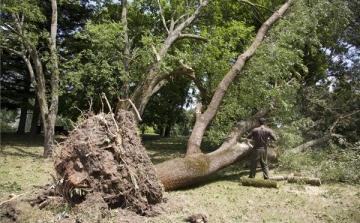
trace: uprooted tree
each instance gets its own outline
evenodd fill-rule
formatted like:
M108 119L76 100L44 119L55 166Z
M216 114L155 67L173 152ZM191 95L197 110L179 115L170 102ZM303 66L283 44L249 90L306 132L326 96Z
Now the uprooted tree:
M230 70L221 81L212 98L208 97L209 103L208 107L203 113L199 103L196 112L196 122L188 143L186 157L167 161L154 167L142 146L131 118L131 113L127 112L122 108L132 104L120 99L114 113L106 115L102 113L89 117L74 129L64 143L59 146L57 151L54 155L56 171L60 179L56 184L56 192L61 195L71 204L81 203L85 201L91 201L91 197L97 197L99 203L112 208L121 207L130 207L140 214L151 216L157 213L151 208L162 200L162 189L170 190L194 184L204 180L217 171L247 157L251 148L250 144L237 142L240 136L256 125L258 118L263 116L276 104L274 100L247 120L240 121L221 146L214 152L207 154L201 153L200 146L206 127L215 116L226 92L234 79L257 49L271 25L280 18L291 5L293 1L289 1L271 16L260 28L254 41L246 52L240 55ZM148 100L148 90L152 92L164 77L160 78L150 71L149 80L157 79L151 84L146 86L139 92L143 93L141 100L134 98L135 103L141 114L144 101ZM177 71L174 73L185 74L192 73L191 77L196 80L194 71L190 68L185 68L186 73ZM110 109L110 105L104 94L103 96ZM182 32L180 28L177 32L178 38ZM200 6L207 5L206 0ZM138 111L135 107L134 111Z
M163 69L163 65L170 48L178 41L185 39L190 39L203 41L207 39L197 34L183 33L191 31L187 29L192 22L200 16L202 11L212 2L204 0L199 3L191 15L182 16L176 21L172 13L169 26L162 11L160 2L158 2L161 19L167 33L167 37L162 39L162 43L155 43L158 45L147 45L155 56L155 60L147 65L145 79L136 84L130 96L138 111L142 114L150 97L158 91L172 76L179 75L187 76L194 82L206 103L206 109L202 110L200 103L196 110L196 122L188 142L186 156L164 162L155 166L157 176L167 190L179 188L197 183L206 179L217 171L247 157L250 152L251 145L238 142L241 136L255 126L259 117L263 116L273 108L284 102L270 97L265 97L268 104L259 109L246 119L237 122L235 128L231 131L218 149L205 155L200 149L202 140L206 129L216 116L224 99L225 95L236 78L242 77L244 67L253 56L260 46L272 25L281 18L286 18L286 11L295 3L289 0L276 11L260 26L252 43L243 54L232 60L231 67L221 79L213 92L208 92L202 81L197 76L196 71L180 59L180 67ZM291 75L275 77L267 83L275 90L286 86L290 86L299 73L291 66L296 66L292 60L283 66L289 66L291 71L284 69L284 73L289 72ZM123 51L127 54L131 51L132 42L129 38L127 18L127 1L122 1L122 22L125 47ZM129 64L133 63L133 57L122 56L125 74L124 80L130 75L130 68ZM120 109L129 110L129 104L121 103L116 110ZM126 95L130 92L130 82L124 81ZM303 29L298 36L305 35L308 31ZM307 12L306 6L301 5L303 14ZM246 1L238 1L244 4L254 5ZM270 47L278 43L271 42L267 43ZM304 67L299 70L307 75ZM290 36L290 41L298 42ZM296 58L302 56L287 55ZM299 23L293 25L300 28Z
M277 10L261 25L252 43L245 52L237 57L227 74L222 78L211 97L192 68L180 61L181 66L166 73L162 71L161 66L171 46L180 39L187 38L204 41L203 36L192 34L184 34L187 28L200 14L211 1L205 0L200 2L192 14L175 21L172 19L168 28L163 14L161 14L168 35L159 50L152 46L156 59L148 68L145 80L137 84L130 97L139 113L142 114L146 105L153 94L161 88L165 81L175 75L184 75L190 78L200 91L207 104L207 109L203 111L199 103L196 112L196 122L188 142L186 157L167 161L156 166L156 175L166 190L179 188L197 183L207 178L217 171L247 157L251 148L250 144L238 143L239 137L256 125L258 118L263 116L275 106L276 100L268 99L268 104L247 119L239 122L220 147L214 152L207 154L202 153L200 147L206 128L216 115L227 91L247 62L255 53L271 26L282 17L293 4L292 0L288 1ZM129 156L135 155L128 151L122 151L124 136L135 133L124 130L115 130L109 127L109 120L103 121L101 116L93 118L89 122L106 123L102 125L94 124L94 129L84 129L89 135L83 139L78 136L81 126L77 127L61 149L63 151L57 158L56 167L58 173L68 184L65 191L70 188L80 190L83 185L83 191L92 190L103 193L103 198L111 206L127 206L127 202L136 207L133 201L142 200L148 203L159 202L159 195L153 195L150 188L153 184L141 186L145 191L134 189L139 182L146 183L146 179L142 179L140 173L148 171L146 167L141 170L130 166L130 163L141 163L137 161L126 161ZM122 1L122 21L125 46L124 51L129 52L132 41L128 39L127 20L127 1ZM112 122L122 126L118 112L131 109L130 103L123 103L121 99L115 110L116 119ZM103 165L105 157L99 157L100 152L96 152L97 147L109 156L113 154L115 164L109 166L109 171ZM119 179L125 179L133 189L118 187ZM131 62L131 57L123 57L125 73L128 74L130 68L126 66ZM116 169L120 165L128 176L117 176L116 171L122 171ZM97 128L104 130L106 135L98 135ZM148 209L139 206L137 212L142 213ZM126 191L118 191L122 189L132 191L129 195ZM123 82L124 86L130 86L129 82ZM244 4L250 4L245 1L239 1ZM149 159L143 153L144 160ZM124 194L124 196L113 196L117 194ZM141 194L140 198L135 196ZM158 187L154 187L156 192ZM159 5L161 13L160 1Z

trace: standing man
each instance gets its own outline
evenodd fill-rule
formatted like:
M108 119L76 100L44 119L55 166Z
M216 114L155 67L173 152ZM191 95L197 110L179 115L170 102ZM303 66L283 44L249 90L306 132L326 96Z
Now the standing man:
M271 129L265 127L265 122L267 121L263 118L260 118L259 121L260 126L256 128L253 129L251 133L246 137L249 139L253 139L254 141L254 145L252 149L250 171L249 178L255 178L257 162L259 159L263 173L264 180L265 179L269 179L267 160L267 139L269 138L274 141L278 141L277 140Z

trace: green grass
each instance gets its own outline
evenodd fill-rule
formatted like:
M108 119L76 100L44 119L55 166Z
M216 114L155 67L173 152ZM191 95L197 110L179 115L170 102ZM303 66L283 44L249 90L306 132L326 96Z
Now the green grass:
M142 222L155 223L184 222L184 218L197 213L206 214L210 223L267 222L289 222L293 223L316 222L360 222L360 189L359 185L335 184L324 184L319 187L279 182L277 189L271 188L265 188L245 187L241 185L240 178L248 175L248 170L243 168L240 162L219 171L203 184L179 190L164 193L167 202L162 205L166 213L152 218L141 217ZM35 197L41 192L33 185L44 185L52 181L49 173L54 173L52 160L42 158L43 147L41 137L31 140L11 134L6 134L1 137L0 162L0 202L8 200L10 194L23 195L14 200L21 212L16 222L55 222L58 215L65 211L72 215L72 213L66 205L41 210L30 206L26 199ZM164 138L154 135L146 135L141 139L154 164L159 163L171 158L185 156L187 137ZM111 215L100 222L122 222L117 210L112 210ZM4 216L6 205L2 205L0 209L0 222L13 222ZM215 148L205 142L203 150L211 151ZM272 169L270 174L278 174L277 170ZM257 178L262 174L258 173Z

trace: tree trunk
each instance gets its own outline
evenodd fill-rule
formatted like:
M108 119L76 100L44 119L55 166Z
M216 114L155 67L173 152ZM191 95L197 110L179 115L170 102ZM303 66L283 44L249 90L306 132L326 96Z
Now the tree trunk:
M273 101L268 105L260 110L253 116L238 123L233 131L229 134L227 138L217 150L208 154L198 153L187 154L184 158L179 158L167 161L156 166L157 173L160 180L163 184L166 190L172 190L198 183L207 179L214 173L221 169L231 165L241 160L248 158L251 152L252 145L246 142L240 143L238 141L239 137L250 130L258 124L258 119L266 114L274 105Z
M39 123L38 124L40 113L39 104L37 98L35 100L35 105L34 105L32 118L30 130L30 137L34 138L37 134L37 131Z
M170 137L171 135L171 126L170 122L172 121L169 121L169 123L165 125L165 128L164 137Z
M56 46L57 24L58 13L57 8L57 0L51 0L52 15L51 19L50 40L50 44L49 42L50 47L51 71L51 89L52 93L50 98L51 102L49 107L48 112L43 118L44 122L44 133L45 131L44 138L44 157L51 157L52 155L55 143L55 130L54 130L56 118L58 110L58 99L59 95L58 92L59 84L59 80L58 59L56 53Z
M55 121L56 115L54 118L53 115L51 119L50 117L47 121L44 122L44 151L43 156L47 158L51 157L52 155L55 143L55 130L54 132Z
M21 106L20 118L18 128L16 134L24 134L25 132L27 116L27 112L28 110L24 105L22 108ZM25 104L27 103L25 102L24 102Z
M197 154L183 158L178 158L166 161L155 166L159 180L161 181L164 186L165 190L172 190L188 186L202 182L210 177L214 173L223 168L232 164L249 156L251 152L251 148L248 144L244 143L237 143L236 145L228 149L221 151L218 150L208 154Z

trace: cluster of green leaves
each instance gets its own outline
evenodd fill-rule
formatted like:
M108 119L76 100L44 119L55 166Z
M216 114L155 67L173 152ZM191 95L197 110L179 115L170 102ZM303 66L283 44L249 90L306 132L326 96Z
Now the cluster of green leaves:
M302 130L287 136L291 142L286 145L295 145L315 136L322 136L338 116L333 112L331 116L322 112L312 116L308 111L310 105L304 103L304 90L313 92L308 98L313 101L321 95L328 99L323 100L326 110L330 107L342 108L346 107L342 115L357 110L358 93L352 87L352 101L345 103L350 100L335 101L333 97L349 97L350 91L346 92L344 86L339 86L339 94L335 95L329 91L327 82L330 68L334 61L328 52L336 47L340 49L339 41L343 38L353 15L344 1L328 1L324 0L311 2L305 1L297 1L283 19L277 22L266 37L254 56L248 63L224 99L218 115L212 124L212 130L208 133L216 140L221 140L237 121L254 114L259 109L268 104L270 99L275 99L279 102L276 107L268 116L268 124L272 127L281 126L281 132L285 132L291 127L293 121L296 126L303 120L310 118L309 122L323 127L312 132L305 128L307 124L303 123ZM358 85L358 80L353 80L346 79L348 85ZM338 72L347 67L342 66L337 67ZM312 109L314 115L319 109ZM340 107L340 103L345 105ZM310 138L308 133L312 134Z

